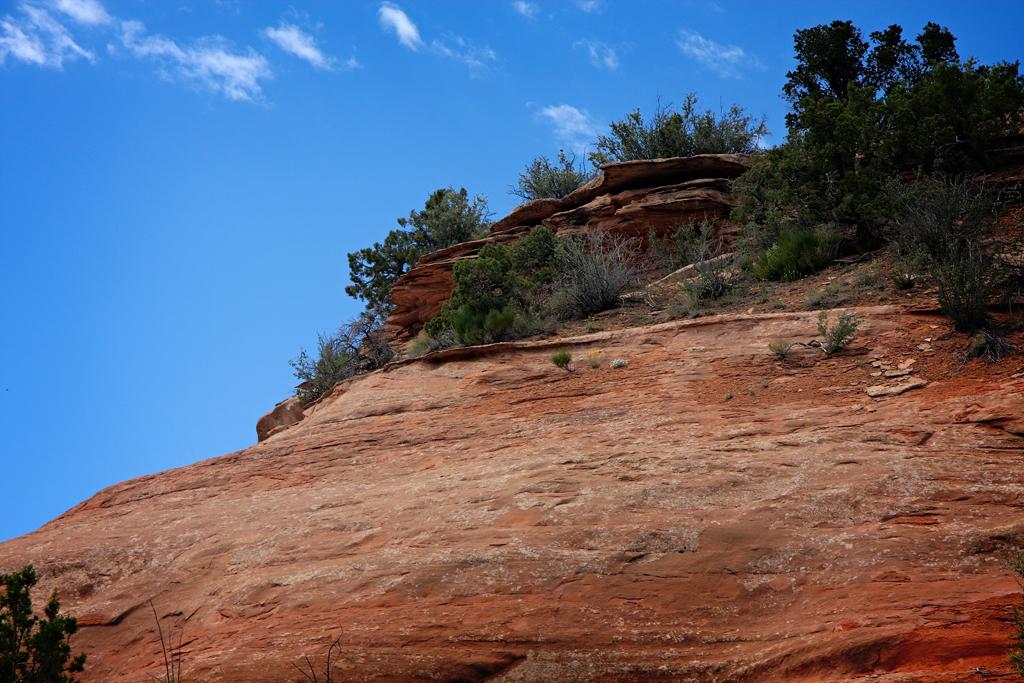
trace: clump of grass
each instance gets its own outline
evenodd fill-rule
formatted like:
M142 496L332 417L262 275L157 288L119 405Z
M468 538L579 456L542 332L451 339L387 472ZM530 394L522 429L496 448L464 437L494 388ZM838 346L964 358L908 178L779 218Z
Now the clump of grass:
M828 285L822 289L813 289L808 292L806 296L808 304L813 307L817 308L830 301L838 300L840 291L839 286L834 283Z
M786 359L794 346L795 346L795 342L783 339L779 339L768 343L769 350L778 358L782 360Z
M609 366L613 369L625 368L629 365L629 361L624 359L614 359Z
M877 266L872 265L864 268L855 274L852 280L853 285L860 288L871 289L884 289L885 285L885 281Z
M901 269L892 273L891 278L892 283L898 290L905 291L913 288L916 283L917 276L913 273Z
M733 399L734 397L733 393L731 392L726 392L724 395L724 399L725 401L729 401Z
M820 343L822 350L829 356L850 344L853 340L855 332L861 321L853 311L847 311L840 314L834 325L829 325L826 312L822 311L818 318L818 334L824 338Z
M592 369L598 369L601 365L601 358L599 350L590 350L586 355L589 364Z
M555 366L568 372L571 372L572 368L571 369L572 356L570 352L566 351L559 351L551 356L551 361Z

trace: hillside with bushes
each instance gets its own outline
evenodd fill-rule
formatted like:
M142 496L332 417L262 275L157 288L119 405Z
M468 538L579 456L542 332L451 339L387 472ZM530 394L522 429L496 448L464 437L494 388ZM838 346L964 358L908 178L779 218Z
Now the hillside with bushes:
M60 595L58 663L85 681L134 681L156 672L190 681L392 680L499 681L967 681L1024 676L1024 519L1020 515L1024 473L1024 81L1017 62L983 64L960 55L950 30L929 22L911 39L897 25L865 34L849 21L799 29L783 95L791 106L784 142L766 149L767 123L739 107L704 110L694 96L613 122L585 160L566 152L531 159L509 190L525 202L496 221L485 198L460 187L438 188L380 241L348 255L350 294L366 309L293 360L297 391L260 420L252 448L108 488L32 534L0 544L5 563L31 567L31 584ZM0 664L5 613L0 602Z

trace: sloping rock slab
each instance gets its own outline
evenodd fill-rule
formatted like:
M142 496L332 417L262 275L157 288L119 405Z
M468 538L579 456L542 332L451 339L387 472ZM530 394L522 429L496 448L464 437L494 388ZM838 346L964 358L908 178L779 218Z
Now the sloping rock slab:
M81 618L73 647L89 654L83 683L139 683L162 671L160 643L148 604L151 598L166 628L187 618L183 659L188 683L290 683L305 654L319 667L336 637L336 681L667 681L945 683L979 680L979 668L1009 682L1007 607L1020 604L1021 591L1005 559L1024 535L1020 504L1024 467L1020 436L995 427L1024 417L1024 379L996 382L988 364L973 364L923 390L855 412L863 393L822 394L838 385L866 382L868 370L843 357L792 373L773 361L767 342L814 334L815 311L765 315L726 315L558 340L490 346L476 358L468 349L395 365L353 381L292 428L247 450L111 486L34 533L0 544L0 572L33 562L40 576L37 600L59 588L64 609ZM862 343L902 356L941 319L877 307L860 309ZM593 350L606 362L562 373L549 360L559 342L582 358ZM609 369L611 357L630 360L626 368Z

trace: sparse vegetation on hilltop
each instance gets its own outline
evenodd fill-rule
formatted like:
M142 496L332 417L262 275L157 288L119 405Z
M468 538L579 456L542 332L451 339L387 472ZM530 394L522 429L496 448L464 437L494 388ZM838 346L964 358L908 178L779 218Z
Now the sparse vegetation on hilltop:
M712 219L689 223L669 238L652 232L642 259L639 242L595 231L560 238L542 226L515 242L486 244L474 257L454 263L452 294L438 316L429 321L414 344L416 354L456 344L478 344L551 332L555 326L618 306L623 292L645 274L693 263L697 277L679 286L664 310L671 318L696 316L751 300L774 309L805 305L815 308L887 300L920 284L937 287L939 302L959 330L992 333L988 307L996 296L1010 293L1013 280L993 253L1001 248L989 235L996 207L990 193L964 179L991 166L991 146L1003 136L1024 130L1024 81L1016 61L987 65L960 57L951 31L930 21L911 41L897 24L864 36L852 22L838 20L794 32L795 67L787 74L783 94L790 105L785 142L762 153L766 124L737 105L717 111L699 109L696 95L687 95L679 108L659 104L648 118L636 108L596 139L588 158L595 167L611 162L729 152L756 154L756 164L732 184L741 201L730 216L742 229L735 257L723 261L723 236ZM365 302L368 312L358 319L359 333L321 337L316 359L303 354L293 362L303 401L314 400L341 379L378 367L392 356L380 333L393 284L426 253L485 235L490 224L486 200L449 187L432 193L422 211L412 211L382 242L349 254L350 283L345 292ZM566 197L594 174L562 150L555 161L539 155L522 171L511 192L525 200ZM852 253L853 260L885 254L884 267L857 273L857 282L822 281L799 294L800 304L781 300L779 284L805 279ZM856 327L856 316L841 316L835 326L825 326L822 347L829 354L848 343ZM647 289L643 294L651 308L659 305ZM772 351L783 358L791 348L780 346Z
M757 119L737 104L717 113L709 109L702 111L697 110L698 99L694 93L686 95L678 112L658 104L653 115L645 119L639 108L628 114L624 119L610 123L608 135L600 135L595 144L595 151L588 155L595 166L613 162L719 153L750 153L757 150L761 140L768 132L763 118Z

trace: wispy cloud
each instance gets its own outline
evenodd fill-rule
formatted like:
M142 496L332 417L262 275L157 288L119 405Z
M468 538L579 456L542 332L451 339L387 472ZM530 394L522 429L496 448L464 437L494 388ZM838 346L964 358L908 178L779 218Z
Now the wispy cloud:
M589 60L592 65L599 68L604 68L610 71L616 71L620 65L616 49L602 42L586 40L577 42L574 46L585 48L588 54Z
M262 94L261 82L273 77L267 59L250 48L244 52L233 51L222 37L216 36L205 38L190 46L182 46L170 39L159 35L147 34L143 23L136 21L123 21L122 26L121 44L134 56L156 60L162 67L160 74L172 80L179 79L194 83L212 91L221 93L233 100L249 101L258 100Z
M495 51L488 47L474 45L459 35L446 35L441 41L436 39L431 42L431 49L438 54L461 62L469 68L472 75L480 75L493 62L498 58Z
M416 25L409 16L392 2L382 2L378 10L378 16L382 29L395 33L400 43L411 50L417 51L426 46L428 51L460 62L469 67L471 75L479 75L486 70L490 63L496 61L497 55L491 47L477 45L456 34L447 34L439 38L432 39L429 44L425 43Z
M318 47L314 38L301 30L297 25L281 22L278 27L267 27L263 33L284 51L308 62L315 67L324 70L329 70L333 68L335 61L323 53Z
M760 62L745 52L741 47L734 45L724 45L707 38L696 32L683 29L678 32L677 45L683 53L723 77L739 78L744 68L760 68Z
M417 25L398 6L390 2L383 2L378 9L378 17L382 28L395 33L400 43L409 49L415 51L422 47L423 43Z
M99 25L112 23L113 19L98 0L56 0L53 4L56 9L82 24L89 25Z
M590 13L595 13L603 11L604 7L604 3L603 0L577 0L576 4L583 12Z
M534 19L537 15L539 11L539 7L536 3L525 0L515 0L512 3L513 8L521 15L529 19Z
M65 27L46 10L30 4L24 3L19 5L20 14L17 18L6 14L0 21L0 65L9 58L28 64L59 69L63 67L64 62L82 58L92 61L95 55L78 45Z
M568 104L548 105L540 109L539 116L547 121L553 126L555 137L561 142L575 151L580 151L596 137L598 131L587 112Z

